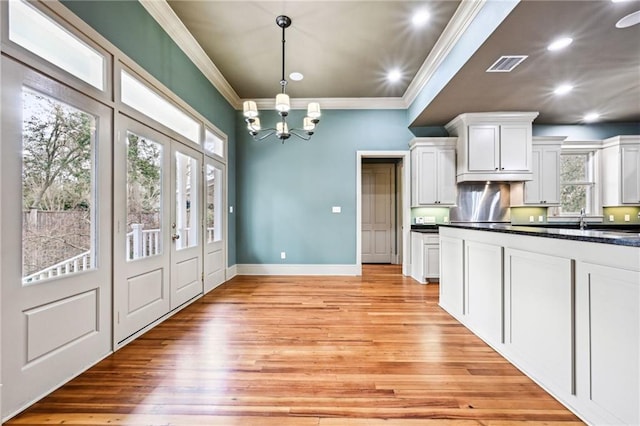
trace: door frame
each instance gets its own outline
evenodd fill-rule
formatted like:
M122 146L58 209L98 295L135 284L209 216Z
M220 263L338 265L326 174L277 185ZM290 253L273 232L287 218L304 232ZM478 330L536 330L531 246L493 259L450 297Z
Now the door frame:
M400 184L401 188L401 198L399 207L402 214L402 220L401 245L403 254L402 265L402 273L406 276L410 276L410 260L407 255L410 251L410 160L410 151L356 151L356 263L357 275L362 275L362 238L361 234L362 230L362 220L361 216L362 212L362 158L386 158L401 159L402 165L402 170L400 182L396 181L396 185Z

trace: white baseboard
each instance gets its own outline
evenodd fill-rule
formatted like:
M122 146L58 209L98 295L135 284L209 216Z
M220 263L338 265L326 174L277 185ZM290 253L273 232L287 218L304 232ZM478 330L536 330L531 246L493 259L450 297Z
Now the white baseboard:
M237 275L342 275L353 276L360 275L357 265L349 265L309 264L311 265L297 264L238 264L237 267Z
M238 265L236 264L231 266L226 269L226 277L225 281L227 281L233 278L238 275Z

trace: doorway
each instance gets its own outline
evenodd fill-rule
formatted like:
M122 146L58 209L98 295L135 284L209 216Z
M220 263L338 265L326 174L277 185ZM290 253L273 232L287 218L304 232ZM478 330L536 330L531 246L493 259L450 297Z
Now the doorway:
M397 259L396 194L396 161L384 159L370 159L364 158L362 166L362 190L361 194L362 202L361 223L362 263L397 263Z
M357 151L356 156L356 184L357 200L356 213L357 217L356 236L356 265L358 274L362 274L362 263L367 261L368 256L363 255L363 241L371 248L371 243L363 240L372 238L362 231L370 225L363 224L363 203L370 202L370 197L363 194L363 181L370 180L369 172L364 172L368 167L364 164L391 164L394 168L393 177L395 181L394 190L390 190L393 195L395 205L389 214L395 222L389 235L392 240L390 244L396 248L392 250L392 257L389 263L401 263L404 276L410 274L410 267L409 260L403 253L410 253L408 245L409 241L410 206L409 181L410 176L409 163L409 151ZM383 238L384 232L379 236Z

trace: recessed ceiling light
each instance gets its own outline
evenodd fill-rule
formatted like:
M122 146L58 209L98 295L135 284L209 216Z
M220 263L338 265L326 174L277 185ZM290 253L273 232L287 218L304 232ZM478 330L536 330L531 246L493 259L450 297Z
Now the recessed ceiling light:
M291 74L290 72L289 78L294 81L299 81L303 79L304 77L302 73L298 72L292 72Z
M616 28L626 28L640 23L640 10L635 12L634 12L620 19L616 24Z
M387 80L390 82L396 82L400 80L402 76L399 70L395 69L393 70L391 70L387 75Z
M573 89L573 86L568 84L564 84L559 86L554 90L554 94L559 95L563 95L569 92Z
M568 46L572 43L573 39L569 37L563 37L555 40L550 44L548 45L547 49L550 51L555 51L560 50Z
M415 13L412 18L412 24L416 27L420 27L424 25L430 19L430 15L428 11L424 10L420 10Z
M600 116L598 113L594 112L590 113L589 113L584 116L583 119L586 122L592 122L598 120Z

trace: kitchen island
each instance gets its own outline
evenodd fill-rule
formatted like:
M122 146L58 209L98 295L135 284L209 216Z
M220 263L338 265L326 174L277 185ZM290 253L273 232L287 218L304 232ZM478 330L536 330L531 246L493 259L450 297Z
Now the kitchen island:
M527 227L504 224L450 224L440 226L440 306L448 312L588 423L599 424L640 424L640 277L640 234L624 232Z

